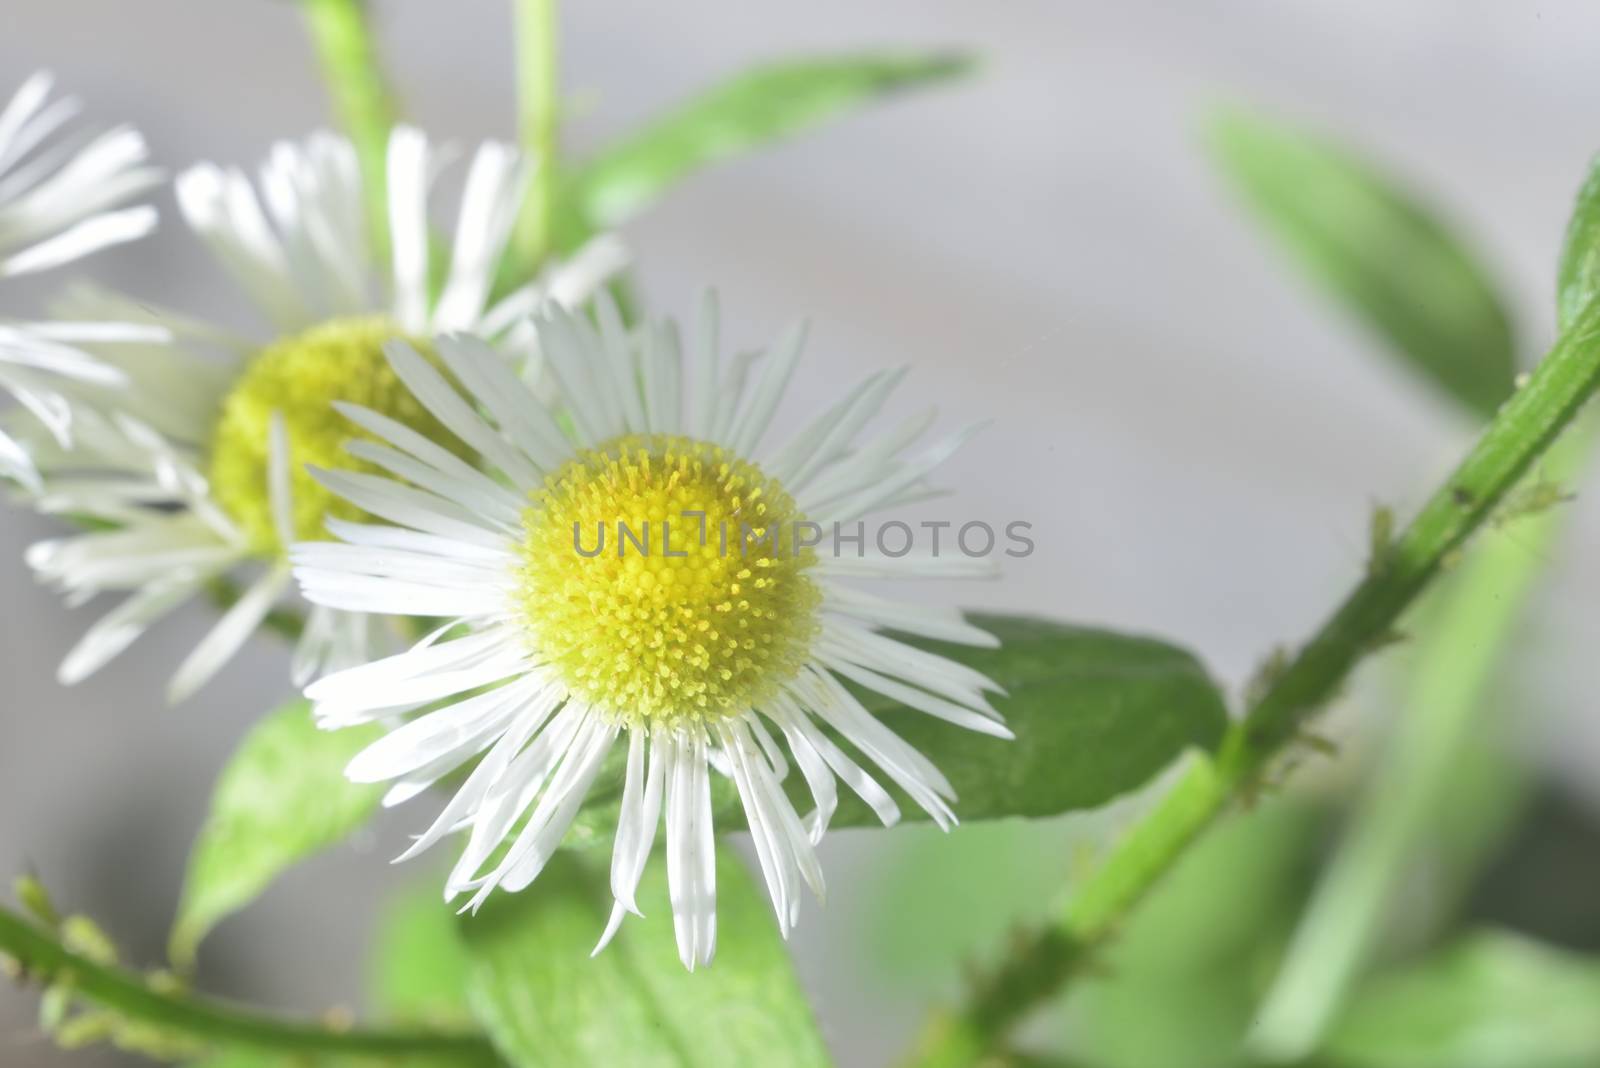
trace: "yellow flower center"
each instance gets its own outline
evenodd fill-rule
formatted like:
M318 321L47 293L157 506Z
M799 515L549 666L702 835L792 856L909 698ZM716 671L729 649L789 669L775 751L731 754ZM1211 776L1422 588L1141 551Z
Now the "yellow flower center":
M289 443L294 536L298 541L325 538L324 520L330 516L358 521L368 518L363 511L322 487L304 469L304 464L371 472L379 469L346 453L343 446L352 437L371 438L331 407L334 401L351 402L385 414L458 453L465 451L399 380L382 353L383 343L403 336L387 319L339 319L269 345L256 354L225 398L210 443L208 475L213 497L245 534L253 550L268 556L284 552L273 521L269 486L270 424L274 412L282 412ZM419 351L428 352L427 346L407 338Z
M807 572L816 556L796 533L803 520L792 498L756 467L710 444L676 436L628 436L587 451L547 478L525 513L520 602L532 645L576 697L631 725L702 723L742 713L769 698L804 665L816 629L820 593Z

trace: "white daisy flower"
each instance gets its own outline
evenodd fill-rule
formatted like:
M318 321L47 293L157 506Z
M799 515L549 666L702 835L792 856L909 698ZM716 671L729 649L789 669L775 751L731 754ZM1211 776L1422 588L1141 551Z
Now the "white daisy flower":
M152 206L117 207L158 183L160 173L146 166L146 144L135 130L122 126L89 138L68 135L65 127L80 112L81 104L71 97L50 100L51 76L42 72L28 79L0 111L0 280L60 266L103 248L142 237L154 228L158 215ZM66 442L70 423L67 407L54 388L57 376L106 385L118 381L117 371L81 352L80 343L159 339L149 326L100 323L31 323L0 319L0 386L40 420L58 441ZM0 430L0 474L36 488L38 476L18 439Z
M357 402L412 432L443 438L442 425L408 393L383 358L383 342L404 337L426 351L435 332L470 329L492 340L509 376L535 353L527 312L545 301L579 303L624 264L618 243L605 237L501 300L491 300L492 284L534 164L504 144L484 143L468 167L448 263L434 291L427 201L440 160L420 131L399 127L391 137L387 162L393 270L387 276L366 230L356 154L349 141L329 134L275 146L255 188L242 172L207 164L182 173L175 186L182 215L272 324L271 332L254 339L107 295L79 294L74 315L158 324L173 335L169 345L124 345L96 352L127 378L117 391L80 391L79 429L71 448L40 448L37 459L44 481L37 505L45 511L104 521L110 528L35 544L27 559L38 575L79 603L106 591L128 597L90 628L60 667L60 679L70 684L98 669L159 618L199 593L251 566L254 576L170 680L169 697L180 701L208 680L271 614L290 582L286 546L322 533L325 517L365 517L305 476L304 463L341 461L349 426L333 409L334 402ZM293 668L300 683L332 665L364 659L376 634L365 618L316 607L306 620Z
M361 406L341 409L381 442L357 441L350 451L393 475L318 470L321 483L389 525L330 520L342 543L299 544L292 554L303 592L312 602L345 611L421 615L451 622L406 652L326 676L305 690L321 726L335 728L417 714L357 756L347 770L353 781L394 783L385 803L404 801L481 755L444 810L404 856L414 856L456 829L471 832L445 891L475 909L496 889L524 889L548 861L615 747L623 785L612 867L613 914L599 945L606 944L627 912L663 816L676 937L686 967L709 962L716 944L711 769L734 780L783 933L796 922L802 883L821 896L824 883L814 850L834 811L840 778L890 824L899 817L895 800L840 742L852 747L943 827L953 823L951 785L931 763L866 710L845 683L867 688L964 728L1010 737L984 695L998 687L976 671L881 633L880 628L975 645L995 644L954 611L899 605L848 587L854 578L988 573L988 562L926 555L885 556L853 543L844 555L799 548L793 530L854 532L863 515L926 495L925 477L960 445L965 432L914 449L929 418L918 418L860 444L857 439L901 376L877 373L779 450L758 449L801 352L803 330L791 331L770 351L718 365L716 303L707 297L694 368L687 368L671 323L627 334L613 305L600 298L595 323L551 308L537 323L541 342L568 408L565 420L519 385L483 343L460 335L438 342L439 368L403 342L386 347L395 373L457 442L427 438ZM802 820L780 787L791 758L810 789L816 809Z

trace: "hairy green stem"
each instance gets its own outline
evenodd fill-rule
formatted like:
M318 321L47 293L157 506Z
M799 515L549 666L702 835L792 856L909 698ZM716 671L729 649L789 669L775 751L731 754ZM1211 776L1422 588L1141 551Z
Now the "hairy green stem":
M555 222L558 151L559 98L558 81L559 13L557 0L513 0L517 67L519 138L525 152L537 163L513 237L514 282L520 283L534 276L550 249Z
M1555 345L1524 386L1503 405L1470 452L1395 542L1379 550L1366 575L1318 632L1272 679L1227 735L1216 757L1198 757L1175 786L1111 852L1103 864L1077 891L1055 927L1020 944L959 1012L939 1015L929 1025L906 1064L927 1068L967 1067L1000 1047L1021 1018L1058 990L1233 799L1249 798L1260 788L1273 760L1301 736L1306 720L1333 698L1358 662L1390 641L1400 616L1574 418L1600 385L1600 301L1593 301Z
M1425 847L1442 799L1485 710L1484 698L1505 647L1547 565L1546 555L1562 525L1546 499L1538 512L1478 544L1425 614L1431 627L1420 639L1394 736L1351 820L1350 826L1319 884L1251 1033L1250 1045L1257 1055L1274 1063L1296 1062L1312 1053L1372 949L1409 858ZM1565 439L1552 449L1540 477L1552 491L1578 474L1594 440L1592 426Z
M361 170L370 230L380 255L387 255L389 223L387 205L387 144L398 110L383 71L364 0L302 0L306 22L338 117L355 146Z
M443 1063L491 1067L499 1062L488 1040L478 1035L398 1030L332 1029L321 1024L277 1018L204 997L166 993L151 988L141 977L91 960L64 947L57 938L7 909L0 908L0 952L16 961L24 975L34 975L54 983L67 981L75 994L123 1015L206 1043L276 1052L380 1058L423 1057Z

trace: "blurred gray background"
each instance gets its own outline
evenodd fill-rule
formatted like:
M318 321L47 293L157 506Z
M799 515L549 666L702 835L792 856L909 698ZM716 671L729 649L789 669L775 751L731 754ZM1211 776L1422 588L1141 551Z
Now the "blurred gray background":
M1571 195L1600 139L1600 7L1588 2L1237 0L1212 4L819 0L803 5L595 0L566 10L567 146L581 153L720 77L770 57L894 44L962 47L985 61L970 81L907 97L692 180L627 232L650 307L684 311L701 284L720 286L736 343L755 343L800 312L813 316L811 356L785 409L791 422L875 368L913 364L899 409L939 402L947 424L989 418L994 425L946 469L944 515L1033 522L1040 550L997 582L956 591L966 602L1164 634L1193 647L1235 690L1270 645L1305 635L1361 568L1372 505L1413 506L1469 440L1471 427L1373 353L1371 339L1309 292L1232 201L1200 151L1200 121L1213 102L1239 99L1327 129L1405 174L1460 223L1514 299L1527 354L1550 338L1553 265ZM198 609L177 617L82 687L59 689L53 667L94 610L65 611L23 568L21 550L51 528L14 508L0 522L0 874L37 870L65 906L93 914L139 962L158 960L184 862L217 769L252 720L287 695L284 652L264 637L202 695L175 709L161 704L162 682L207 624ZM0 92L47 66L103 120L137 122L171 169L204 158L254 166L270 144L328 121L294 4L278 0L6 0L0 42ZM203 957L203 987L297 1010L358 1003L368 914L411 873L386 866L398 838L428 817L416 806L385 817L380 829L295 872L251 911L222 925ZM468 142L511 133L511 55L503 0L379 0L383 35L409 114L436 135ZM844 1065L879 1065L900 1047L924 1006L876 978L859 903L905 840L899 833L838 835L830 846L830 906L810 911L794 941L805 981ZM1505 713L1579 784L1594 783L1600 727L1592 712L1594 619L1600 509L1586 497L1537 630L1538 698ZM178 225L148 244L97 258L91 273L140 296L241 323L246 309ZM60 1055L33 1034L33 997L0 988L0 1065L120 1064L113 1055ZM34 286L0 310L16 312L50 287Z

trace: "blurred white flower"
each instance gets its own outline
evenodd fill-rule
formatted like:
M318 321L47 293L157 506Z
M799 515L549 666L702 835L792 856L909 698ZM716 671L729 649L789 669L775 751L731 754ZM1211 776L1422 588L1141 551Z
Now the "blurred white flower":
M44 487L35 499L40 510L103 521L112 528L36 543L26 557L39 576L79 603L107 591L130 595L89 629L60 667L61 681L75 683L117 655L157 619L246 564L256 570L225 614L180 666L168 687L170 700L182 700L209 679L271 614L290 582L285 548L294 540L320 536L327 514L361 517L303 474L304 463L341 461L349 427L331 405L356 401L421 434L439 434L439 424L399 385L380 348L387 339L407 338L425 349L437 331L470 329L492 340L508 374L531 369L536 355L527 313L546 300L578 304L623 265L625 256L613 238L598 239L533 282L491 301L496 275L534 163L502 143L485 143L475 152L466 176L447 267L434 289L428 201L440 160L421 132L402 126L391 137L386 159L392 271L368 235L355 150L347 140L327 133L275 146L255 188L243 173L206 163L181 174L175 188L183 217L273 325L263 338L241 338L222 328L106 294L81 291L62 310L75 319L144 323L170 333L169 343L90 348L126 380L119 390L81 388L74 395L77 430L70 446L35 449ZM375 632L364 618L317 607L309 615L296 651L294 673L301 682L329 666L364 658Z
M50 99L51 76L40 72L26 81L0 112L0 280L64 265L90 253L146 235L158 221L154 207L117 208L159 182L159 172L144 165L148 150L139 132L123 126L87 139L69 134L66 127L81 109L73 97ZM0 385L38 418L58 441L67 441L71 413L55 389L56 376L104 384L117 382L118 372L82 352L81 342L160 339L152 327L109 323L31 323L0 319ZM25 450L15 438L0 430L0 474L36 488L38 479Z
M782 932L797 922L801 884L823 893L815 849L835 809L840 778L889 824L899 817L895 801L838 743L851 744L940 825L953 824L951 785L930 762L877 719L843 684L847 681L968 729L1010 737L984 694L997 687L976 671L878 632L881 627L975 646L995 643L952 610L904 606L849 588L851 578L989 573L987 562L947 556L819 553L794 541L795 523L844 524L927 493L924 478L965 440L965 432L913 449L930 420L919 417L862 444L856 440L901 376L877 373L757 467L758 446L800 357L803 332L791 331L771 350L719 367L715 303L708 297L695 366L687 369L671 323L629 333L604 295L595 322L552 308L537 322L542 345L571 417L568 426L518 382L484 343L461 335L438 341L439 368L404 342L386 346L394 370L426 408L473 454L466 458L369 410L345 405L350 420L382 440L353 443L351 451L392 475L319 470L315 476L358 508L394 525L330 521L342 543L298 544L291 554L306 598L337 610L436 617L450 622L406 652L332 674L306 689L320 724L331 729L420 713L356 756L347 773L358 782L393 781L386 804L402 802L480 755L481 759L407 858L460 828L471 832L445 891L477 908L495 889L522 890L547 863L620 736L626 738L624 783L612 862L613 914L599 945L604 946L628 911L663 814L676 939L686 967L710 961L716 943L711 768L735 782ZM811 790L816 810L802 821L780 785L791 757ZM655 550L591 549L600 525L621 522Z

